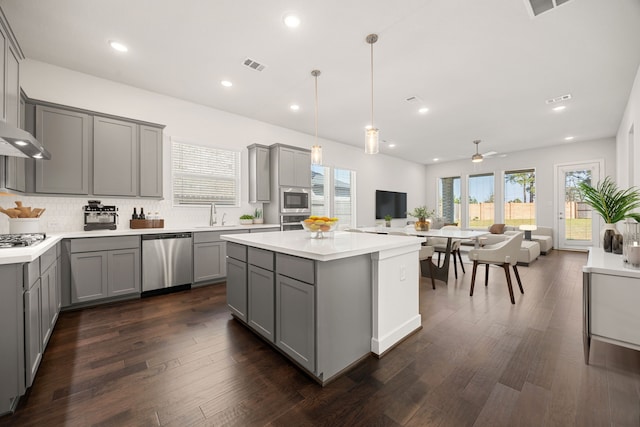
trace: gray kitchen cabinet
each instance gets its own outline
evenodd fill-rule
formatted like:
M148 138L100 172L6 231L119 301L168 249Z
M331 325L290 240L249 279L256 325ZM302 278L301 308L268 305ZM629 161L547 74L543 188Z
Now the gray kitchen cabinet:
M87 114L48 106L36 105L36 132L35 136L51 154L51 160L35 162L35 193L66 194L89 194L89 158L90 132L92 124L91 117Z
M0 317L0 344L0 379L0 415L10 412L15 408L19 397L24 391L24 323L23 310L23 272L21 264L0 265Z
M5 184L7 188L15 191L22 192L26 192L26 158L21 157L7 156L5 159ZM21 95L19 98L19 127L26 130L26 123L25 100Z
M194 261L193 270L194 283L198 283L223 279L227 275L226 266L226 249L227 243L220 238L224 234L230 234L247 233L249 230L229 230L227 231L214 231L196 232L193 236L194 245L193 250L193 257Z
M227 304L233 315L247 323L247 247L245 246L229 242L228 247L226 260L227 264L226 292Z
M30 387L37 371L42 358L42 354L44 350L42 336L42 298L39 260L36 260L24 265L24 317L25 371L25 375L26 387Z
M139 195L142 197L157 197L159 198L163 196L163 157L162 134L162 128L143 125L139 125Z
M138 192L138 125L131 122L98 116L93 116L93 194L98 195L123 196L136 196Z
M281 231L279 226L277 227L262 228L252 229L251 228L250 233L272 232L277 232Z
M6 62L6 81L5 94L6 122L14 126L19 127L20 123L20 93L19 70L19 57L15 50L10 43L7 43Z
M270 148L267 146L256 144L248 146L249 192L249 203L257 203L261 202L266 203L270 202Z
M281 145L277 147L278 153L278 167L279 185L287 187L297 187L306 188L311 187L311 158L310 151Z
M75 304L101 300L109 298L139 294L141 290L140 263L140 236L118 236L111 237L72 239L70 246L70 261L71 303Z
M248 325L271 342L275 342L275 325L274 300L275 296L274 281L274 272L248 263L247 290L248 309L247 321ZM250 251L255 248L249 248Z
M4 25L0 25L0 120L7 120L6 104L5 100L6 96L6 87L5 83L7 75L6 73L7 65L8 38L6 34Z
M290 356L303 367L313 372L315 368L315 340L314 285L300 281L278 274L276 284L276 293L275 298L277 347Z

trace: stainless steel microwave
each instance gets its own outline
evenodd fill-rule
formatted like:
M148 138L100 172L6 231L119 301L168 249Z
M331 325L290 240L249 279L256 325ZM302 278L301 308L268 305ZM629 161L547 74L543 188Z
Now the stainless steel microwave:
M280 213L289 213L310 214L310 189L306 188L288 188L282 187L280 191Z

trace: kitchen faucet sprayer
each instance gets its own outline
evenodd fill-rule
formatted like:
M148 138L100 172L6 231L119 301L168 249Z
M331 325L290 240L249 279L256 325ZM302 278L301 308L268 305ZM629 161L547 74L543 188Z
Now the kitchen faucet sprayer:
M216 224L217 224L217 215L215 203L211 203L210 208L210 218L209 225L212 226Z

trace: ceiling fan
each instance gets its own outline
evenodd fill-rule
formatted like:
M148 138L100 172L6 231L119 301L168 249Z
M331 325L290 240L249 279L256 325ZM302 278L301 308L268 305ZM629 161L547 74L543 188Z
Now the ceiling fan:
M482 140L474 140L473 142L476 146L476 152L471 158L472 162L476 163L481 162L486 158L490 158L499 153L495 151L490 151L480 154L479 151L479 144Z

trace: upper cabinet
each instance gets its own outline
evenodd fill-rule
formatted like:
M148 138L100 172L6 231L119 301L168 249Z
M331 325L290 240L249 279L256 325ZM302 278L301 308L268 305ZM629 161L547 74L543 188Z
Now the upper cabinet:
M93 194L98 195L121 196L136 196L138 192L138 125L134 123L97 116L93 116Z
M51 154L51 159L44 161L35 161L35 193L61 194L89 194L89 156L90 132L92 125L91 117L87 114L64 109L40 105L36 105L36 137L40 142Z
M27 99L26 106L35 110L35 136L51 154L51 160L35 161L34 186L29 183L31 169L27 167L27 191L36 193L94 195L124 197L162 197L162 132L163 126L119 117L104 115L90 111Z
M249 176L249 203L256 203L261 202L266 203L270 202L270 150L268 146L253 144L248 146Z
M277 155L277 173L279 186L308 188L311 187L311 154L309 150L292 147L279 144L271 145L272 155Z
M139 180L140 196L145 197L154 197L161 198L163 195L163 161L162 138L162 129L158 127L154 127L145 125L139 125Z

